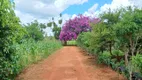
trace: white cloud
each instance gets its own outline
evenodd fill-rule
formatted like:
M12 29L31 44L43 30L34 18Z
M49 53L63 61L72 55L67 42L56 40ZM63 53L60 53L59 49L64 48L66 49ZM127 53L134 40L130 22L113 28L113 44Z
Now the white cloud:
M51 28L49 27L48 27L42 31L46 32L45 33L45 35L49 36L53 36L53 33Z
M140 8L142 8L142 3L141 5L142 1L142 0L128 0L137 7Z
M110 3L112 4L105 4L100 8L100 12L108 11L108 9L109 9L113 10L118 9L122 7L132 6L133 8L135 6L139 8L142 8L142 4L141 6L142 0L114 0Z
M55 17L55 22L57 23L59 16L60 12L61 13L67 8L72 5L81 5L89 0L14 0L15 4L16 4L16 8L15 12L17 16L21 18L22 23L27 23L31 22L36 19L37 20L40 22L45 23L46 23L52 19L48 17ZM107 11L109 8L113 10L121 7L132 6L134 5L140 8L142 8L142 4L141 6L142 0L112 0L111 4L105 4L101 7L100 8L99 10L95 10L97 9L99 4L96 3L85 12L84 13L83 15L87 16L96 17L102 12L105 11ZM73 18L77 16L76 14L71 15L65 14L63 14L62 19L63 17L63 22L64 24L66 19L67 21L69 18ZM51 35L52 31L49 28L45 30L48 34L49 35Z
M95 3L93 6L88 9L88 11L85 11L83 15L86 16L94 17L98 17L99 13L99 11L97 11L98 5L100 4Z
M62 9L66 9L68 6L76 4L77 5L82 4L88 1L89 0L56 0L54 4L58 7Z
M39 18L46 18L50 16L56 16L63 12L63 11L71 5L75 5L75 4L77 5L82 4L88 1L89 0L14 0L16 5L16 10L22 12L30 14Z
M55 22L58 23L59 15L61 13L67 8L71 5L80 5L88 1L89 0L14 0L15 4L16 4L16 8L15 12L16 14L20 19L23 24L29 23L35 20L37 20L42 23L46 23L50 21L51 21L51 17L55 17ZM66 19L67 21L71 16L72 15L65 14L64 13L62 17L63 18L63 22L64 24ZM44 31L49 35L53 35L53 34L50 28L46 28Z
M112 11L118 9L122 7L132 6L133 8L135 6L139 8L142 8L142 4L141 6L142 0L111 0L113 1L109 4L105 4L102 6L101 6L99 10L96 10L98 6L98 4L94 4L91 8L88 9L88 11L84 12L84 15L88 16L97 17L98 17L100 13L108 11L110 8Z
M98 4L94 4L89 10L88 8L88 12L93 13L95 12L98 7Z
M17 10L15 10L16 15L20 18L21 22L25 24L26 23L32 22L32 21L36 19L35 17L27 13L23 13Z
M71 5L79 5L84 3L88 1L89 0L14 0L16 5L16 9L15 11L17 16L19 16L22 22L25 23L33 21L35 19L37 19L42 22L47 22L48 18L52 16L56 16L60 14L62 12L68 7ZM136 5L138 7L142 7L141 2L142 4L142 0L112 0L111 4L104 4L100 9L96 11L97 7L98 9L98 5L97 3L93 5L93 6L88 9L89 10L85 12L84 15L89 16L98 16L100 12L107 11L110 7L113 10L118 8L127 6L132 5ZM74 14L72 18L76 16ZM66 16L68 15L66 14L65 14ZM65 16L64 18L66 18Z
M19 17L23 25L24 24L29 23L35 20L37 20L42 23L46 23L50 20L47 19L41 18L36 18L36 17L32 15L27 13L23 13L19 11L15 10L16 15Z
M77 14L73 14L71 17L72 20L74 18L77 17Z
M65 20L69 20L72 16L67 14L63 14L62 18L63 20L63 24L67 21Z
M114 0L110 3L112 4L105 4L100 8L100 12L108 11L109 9L114 10L122 7L133 6L132 2L131 4L129 0Z

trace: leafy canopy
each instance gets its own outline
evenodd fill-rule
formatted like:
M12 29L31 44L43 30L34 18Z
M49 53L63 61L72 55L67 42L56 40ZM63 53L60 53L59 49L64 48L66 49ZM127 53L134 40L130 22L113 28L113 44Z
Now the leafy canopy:
M34 22L28 23L28 24L24 26L27 32L27 35L24 36L27 38L31 38L37 41L42 40L43 40L44 36L44 31L42 30L46 28L46 25L42 23L39 23L39 22L35 20Z
M73 19L68 20L64 25L60 33L60 36L59 37L61 41L66 41L74 39L77 39L77 37L80 33L84 32L91 31L90 22L98 23L100 20L97 18L91 18L81 15L78 16Z

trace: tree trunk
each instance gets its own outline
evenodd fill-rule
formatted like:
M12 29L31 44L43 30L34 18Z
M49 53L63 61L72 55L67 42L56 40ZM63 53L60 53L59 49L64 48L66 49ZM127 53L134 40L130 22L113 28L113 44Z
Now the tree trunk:
M125 51L125 66L129 66L128 65L129 61L128 59L128 55L129 49L126 53ZM132 74L131 65L129 65L130 66L129 75L129 80L132 80Z
M100 50L103 54L104 50L104 47L102 47L104 46L100 47Z
M125 64L127 67L128 63L128 52L129 51L125 52Z
M138 55L141 51L141 47L142 45L140 45L137 50L136 52Z
M110 53L112 56L112 42L110 40L109 51L110 49Z
M67 46L67 41L64 41L64 46Z
M130 74L129 80L132 80L132 71L130 69L129 76Z

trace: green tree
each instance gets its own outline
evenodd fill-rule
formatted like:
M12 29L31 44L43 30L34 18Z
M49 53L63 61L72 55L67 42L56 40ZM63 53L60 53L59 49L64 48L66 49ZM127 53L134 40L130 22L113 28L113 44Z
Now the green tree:
M25 28L27 32L27 35L24 37L28 38L32 38L37 41L42 40L43 40L44 36L44 31L42 30L46 28L46 25L42 23L40 23L36 20L33 22L29 23L26 25L24 25Z
M14 12L14 3L12 3L8 0L1 0L0 3L0 8L1 6L0 11L0 54L6 55L5 56L6 58L10 58L9 46L15 42L21 39L22 37L23 34L24 36L24 29L21 27L19 18L17 17L16 16Z
M142 15L142 10L136 9L133 10L131 7L128 7L127 9L123 11L122 17L120 21L115 25L114 29L116 33L116 37L117 36L119 41L121 41L121 43L125 43L124 42L126 43L122 45L126 47L124 48L127 50L125 50L128 57L128 53L132 53L129 55L134 56L134 53L138 51L135 51L138 49L135 47L139 47L137 48L141 47L141 44L139 44L139 40L141 40L142 38L142 17L141 13Z
M120 46L124 48L122 49L125 53L125 65L128 66L133 66L128 64L133 64L130 62L131 57L134 56L136 54L138 54L138 49L142 48L141 45L140 41L142 40L142 17L141 13L142 15L142 10L136 8L132 9L131 7L126 8L128 9L124 9L121 17L122 17L120 21L115 25L114 29L116 33L117 38L121 44L124 44ZM129 71L130 75L129 79L132 80L131 75L133 70L132 69L131 67ZM130 58L128 58L129 56Z
M99 58L98 59L100 62L102 59L102 62L106 63L105 61L109 62L107 64L113 67L119 68L123 68L122 72L131 80L132 80L132 73L136 71L138 73L142 72L141 71L141 63L140 65L141 60L142 42L142 9L128 7L126 8L122 8L118 10L114 11L109 11L105 13L101 14L101 22L97 24L92 24L91 22L92 31L88 34L89 33L84 33L80 35L79 36L77 42L79 45L87 50L89 48L93 50ZM106 53L110 56L108 60L104 57L103 56L104 53ZM122 61L124 60L125 62Z
M93 29L91 33L92 40L91 38L90 41L90 47L93 48L91 49L96 48L96 53L101 53L99 52L103 53L103 51L107 49L108 45L109 38L110 36L110 32L108 28L106 26L104 22L101 22L95 25L94 24L92 25Z
M11 48L11 44L12 45L16 42L20 41L22 38L24 34L24 29L21 27L19 18L17 17L16 16L14 12L14 3L13 3L9 0L0 0L0 79L3 80L9 80L9 78L13 77L11 76L13 71L12 70L13 65L14 63L12 61L12 57L15 53L13 49Z
M113 28L114 26L120 19L121 10L117 10L111 11L111 10L110 8L108 12L103 12L105 13L101 14L101 18L103 22L103 23L106 27L104 28L107 29L107 33L102 36L106 38L105 41L106 41L105 44L107 44L109 48L110 53L112 56L112 48L115 42L115 37Z
M59 38L60 33L61 29L62 20L61 17L62 19L62 14L60 14L60 19L58 21L58 25L56 24L53 17L52 16L52 21L48 23L47 22L47 26L51 28L55 38L56 39L58 40Z

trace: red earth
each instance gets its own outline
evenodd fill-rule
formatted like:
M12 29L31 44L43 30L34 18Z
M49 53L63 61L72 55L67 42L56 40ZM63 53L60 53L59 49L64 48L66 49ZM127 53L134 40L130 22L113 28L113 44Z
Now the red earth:
M17 80L126 80L123 76L114 71L109 67L105 65L97 64L97 63L94 56L88 56L86 52L85 52L79 48L74 46L67 46L62 48L49 56L48 58L38 62L37 64L33 64L31 65L22 72L16 79Z

